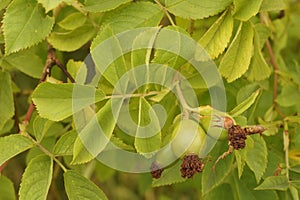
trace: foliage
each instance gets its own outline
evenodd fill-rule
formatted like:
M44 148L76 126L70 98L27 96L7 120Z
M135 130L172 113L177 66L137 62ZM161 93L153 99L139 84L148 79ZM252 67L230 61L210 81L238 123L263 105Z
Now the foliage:
M300 3L294 0L184 0L98 0L2 0L0 4L1 13L0 52L0 199L190 199L300 199L300 106L299 23ZM183 178L181 173L184 156L191 153L199 155L203 167L191 179ZM232 126L238 126L246 135L244 148L234 150L231 141L226 136ZM196 131L201 130L201 138L187 128L182 131L187 136L174 139L179 123L188 118L193 121ZM157 164L157 179L151 177L150 164ZM117 155L111 152L134 154L138 158ZM212 94L221 97L223 91L227 98L211 99ZM205 68L197 67L197 63L205 64ZM201 45L206 51L199 50L196 45ZM213 73L219 73L215 78L211 78ZM188 148L199 143L198 148ZM179 154L176 150L176 146L180 146ZM189 150L201 148L199 152Z

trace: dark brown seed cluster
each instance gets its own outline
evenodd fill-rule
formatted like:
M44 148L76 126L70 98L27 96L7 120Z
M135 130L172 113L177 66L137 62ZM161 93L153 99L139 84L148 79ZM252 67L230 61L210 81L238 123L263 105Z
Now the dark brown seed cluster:
M152 177L156 179L160 178L163 171L163 170L157 162L153 162L150 168Z
M201 172L202 172L204 165L204 164L196 154L188 154L184 156L183 163L182 161L180 172L181 170L181 176L184 178L192 178L194 174Z
M245 148L246 143L245 142L246 138L247 140L247 134L246 129L242 128L238 125L234 125L228 129L228 135L229 145L236 149L236 150Z

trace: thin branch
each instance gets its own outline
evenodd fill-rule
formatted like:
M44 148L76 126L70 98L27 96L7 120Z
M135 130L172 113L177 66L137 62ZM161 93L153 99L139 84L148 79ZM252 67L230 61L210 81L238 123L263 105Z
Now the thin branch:
M192 19L190 19L190 22L188 31L191 36L192 36L194 31L194 27L195 21Z
M171 16L167 10L159 1L160 0L155 0L155 1L161 8L169 20L172 26L176 26L175 22L174 21Z

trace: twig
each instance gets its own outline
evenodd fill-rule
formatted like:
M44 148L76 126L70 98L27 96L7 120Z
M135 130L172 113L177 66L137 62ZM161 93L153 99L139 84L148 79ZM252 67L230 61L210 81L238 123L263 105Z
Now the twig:
M221 159L225 159L224 158L232 153L234 149L233 146L229 145L229 147L228 151L225 152L220 156L218 158L215 162L213 166L212 167L213 172L217 172L216 171L215 169L217 164Z
M155 0L155 1L161 8L169 20L172 25L172 26L176 26L175 22L174 21L171 16L167 10L159 1L160 0Z
M194 27L195 21L192 19L191 18L189 27L188 31L191 36L192 36L194 31Z
M287 121L284 121L283 139L283 140L285 155L286 172L287 179L289 180L289 171L290 167L289 164L289 142L290 144L289 137L288 125Z
M284 113L279 109L276 101L278 92L278 75L279 67L277 63L276 59L274 55L272 47L270 43L269 39L266 40L266 44L268 51L268 53L270 57L270 61L273 67L274 71L273 91L273 104L275 109L278 113L283 119L286 117ZM261 22L265 24L265 16L262 12L260 15L260 18Z

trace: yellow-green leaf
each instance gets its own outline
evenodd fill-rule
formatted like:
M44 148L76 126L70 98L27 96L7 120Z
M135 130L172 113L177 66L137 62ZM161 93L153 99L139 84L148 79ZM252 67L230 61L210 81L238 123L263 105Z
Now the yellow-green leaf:
M66 192L68 196L69 200L80 200L84 199L95 200L106 200L108 199L102 190L99 188L92 182L90 180L79 174L74 171L68 170L70 171L65 172L64 175L64 180Z
M227 51L222 59L220 63L219 70L222 75L226 78L228 82L232 82L240 77L246 72L248 68L250 63L253 43L253 30L252 26L250 22L244 22L246 23L241 23L241 24L238 29L237 33Z
M230 12L224 12L221 16L209 29L201 38L199 42L203 48L204 48L211 57L213 59L217 57L218 55L222 53L227 46L230 40L231 34L232 36L233 24L233 19Z
M7 136L3 137L0 137L0 153L1 151L0 158L0 166L6 161L11 158L24 151L34 146L34 143L28 138L22 135L18 134L15 134Z
M43 13L37 1L33 0L14 0L8 7L5 13L3 24L3 28L5 43L5 54L9 54L32 46L40 42L45 39L50 32L54 23L54 18L48 16Z
M26 169L23 175L19 192L19 199L22 200L34 199L45 200L47 199L48 190L49 190L52 178L53 167L53 163L52 159L48 156L44 155L41 155L31 160Z

